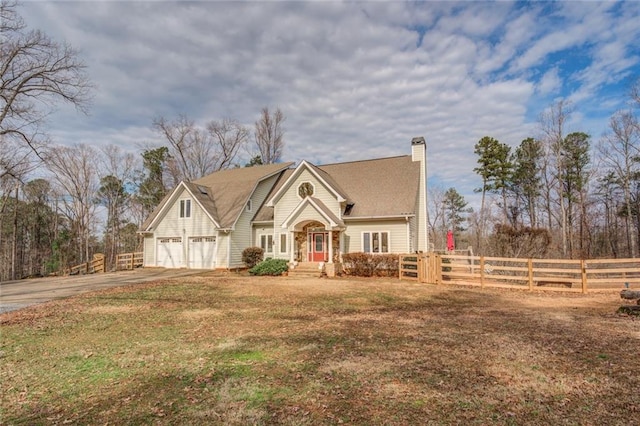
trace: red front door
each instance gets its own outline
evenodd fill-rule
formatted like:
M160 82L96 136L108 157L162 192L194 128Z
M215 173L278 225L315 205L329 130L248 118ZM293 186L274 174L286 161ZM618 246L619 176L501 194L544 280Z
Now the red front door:
M324 262L327 258L327 239L325 233L311 233L309 256L309 261L316 262Z

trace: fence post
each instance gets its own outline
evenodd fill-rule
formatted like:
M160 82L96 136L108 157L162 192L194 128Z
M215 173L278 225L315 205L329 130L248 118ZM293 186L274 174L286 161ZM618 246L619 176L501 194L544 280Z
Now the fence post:
M433 252L429 254L428 260L429 264L428 263L429 277L429 283L436 284L438 283L437 272L436 253Z
M424 282L424 276L423 265L424 261L423 254L418 254L416 259L417 261L417 274L418 282Z
M585 294L587 293L587 280L586 265L586 261L582 258L580 262L581 271L581 275L582 293Z
M131 253L130 268L128 269L133 270L134 268L134 253Z
M529 291L533 291L533 262L532 258L529 258L528 261L528 277Z
M402 262L403 256L401 253L398 258L398 271L399 269L398 275L398 279L402 280Z
M484 256L480 256L480 280L481 288L484 288L485 284L484 279L485 267L485 263Z
M435 267L434 269L435 273L435 278L436 284L441 284L442 282L442 260L440 255L436 254L434 257L434 261Z

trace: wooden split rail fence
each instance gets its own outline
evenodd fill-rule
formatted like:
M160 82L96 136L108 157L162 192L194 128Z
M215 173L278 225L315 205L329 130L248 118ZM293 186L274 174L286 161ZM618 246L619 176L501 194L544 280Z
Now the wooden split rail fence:
M131 253L118 254L116 257L116 270L131 270L143 266L143 252L135 252Z
M104 254L95 254L92 261L87 262L74 266L62 271L62 275L77 275L97 273L104 273L106 269L105 262L105 258ZM143 266L143 252L135 252L133 253L128 253L120 254L116 255L115 270L130 270Z
M64 275L77 275L81 274L104 273L105 271L105 258L104 254L98 253L93 255L93 260L71 267L63 272Z
M531 291L535 289L540 290L582 292L627 288L640 288L640 259L600 259L578 260L556 259L532 259L492 257L451 254L443 254L433 252L418 254L401 254L399 261L399 279L416 280L420 282L438 284L447 283L496 288L517 288Z

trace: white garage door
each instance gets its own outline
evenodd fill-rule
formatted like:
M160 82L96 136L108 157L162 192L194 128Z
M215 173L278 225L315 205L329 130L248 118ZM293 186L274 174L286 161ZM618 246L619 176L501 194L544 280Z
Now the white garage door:
M193 237L189 239L189 267L196 269L211 269L215 267L215 259L216 237Z
M160 238L157 242L157 266L169 268L179 268L184 266L183 256L182 239L181 237L176 237L172 238Z

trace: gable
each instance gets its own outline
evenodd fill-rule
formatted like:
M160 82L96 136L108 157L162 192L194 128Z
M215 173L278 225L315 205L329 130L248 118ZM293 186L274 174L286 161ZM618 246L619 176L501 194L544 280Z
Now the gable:
M328 185L325 181L320 179L308 170L303 170L290 183L290 185L283 196L290 197L298 202L303 200L305 197L300 194L300 187L303 186L307 187L313 192L309 193L303 193L317 199L320 199L328 205L337 205L341 199L336 193L333 188Z
M172 236L181 235L186 228L200 235L209 233L218 226L214 218L212 218L206 208L203 207L198 200L186 185L181 184L171 193L165 198L165 202L161 203L161 207L157 213L143 230L153 232L161 236ZM188 211L186 203L181 206L181 202L188 203Z
M288 228L292 230L295 225L302 218L306 221L316 221L324 224L329 229L339 229L344 228L344 223L325 205L319 199L312 197L306 197L291 213L284 221L281 225L282 228Z
M297 196L299 186L302 182L309 181L315 186L319 185L318 189L323 188L324 192L322 194L318 193L313 195L326 201L330 198L334 198L339 202L343 202L347 200L347 196L331 177L306 161L302 161L282 185L276 191L274 195L270 197L267 206L272 206L276 203L286 194L291 194L293 190Z

